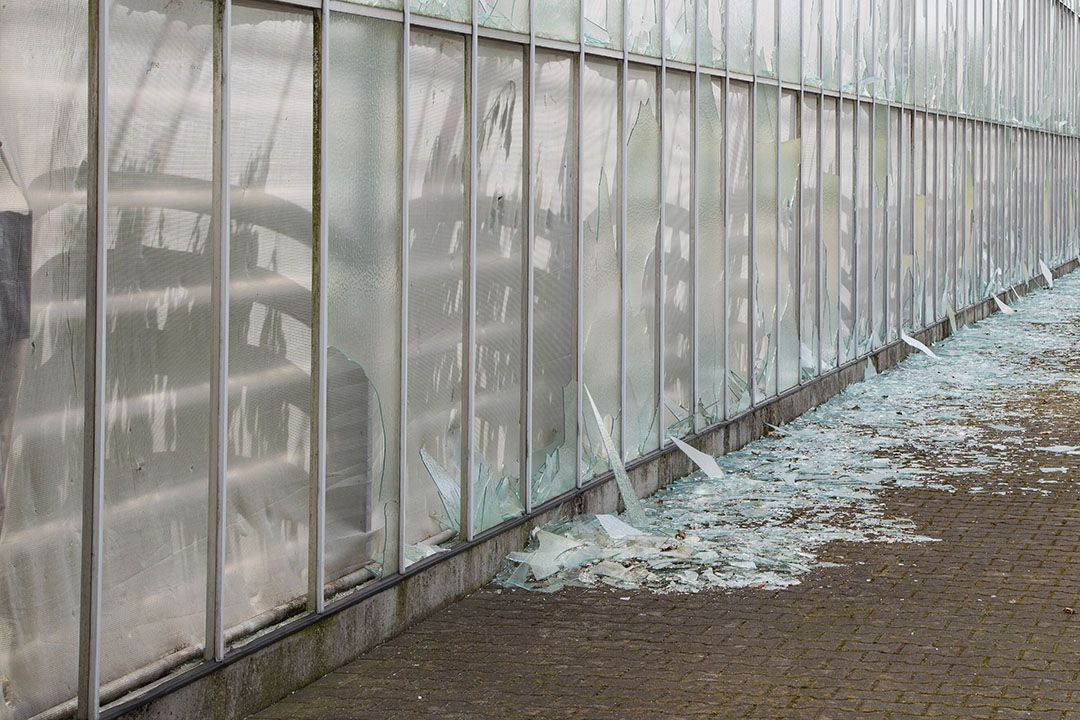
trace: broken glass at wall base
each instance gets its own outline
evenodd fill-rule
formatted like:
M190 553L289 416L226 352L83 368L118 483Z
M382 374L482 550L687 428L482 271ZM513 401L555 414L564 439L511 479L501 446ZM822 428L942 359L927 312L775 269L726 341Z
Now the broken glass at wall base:
M912 337L913 354L898 368L878 375L871 361L865 361L865 380L782 428L770 428L769 435L710 464L708 456L686 450L700 469L646 500L646 521L630 524L612 515L582 516L535 529L528 549L510 554L497 582L507 587L554 593L567 587L609 587L671 593L745 587L778 589L797 584L811 569L831 566L820 556L830 542L926 542L934 539L919 533L912 520L888 514L881 495L888 490L916 488L947 492L1046 493L1044 485L1067 481L1058 468L1047 464L1038 488L1012 480L1019 453L1030 447L1022 399L1045 391L1080 393L1074 375L1054 354L1080 340L1080 278L1060 278L1052 291L1011 299L1013 314L999 313L965 328L930 351ZM1036 448L1047 457L1080 453L1080 448L1046 442Z

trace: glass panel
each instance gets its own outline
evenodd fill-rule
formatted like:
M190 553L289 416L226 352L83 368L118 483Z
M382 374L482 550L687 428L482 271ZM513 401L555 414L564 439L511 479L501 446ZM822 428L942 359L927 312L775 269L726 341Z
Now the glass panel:
M731 83L728 96L727 149L729 221L727 260L727 319L729 416L748 408L751 404L750 387L751 360L750 349L750 298L751 256L750 252L751 210L751 133L750 86L742 83Z
M821 245L822 297L821 327L822 339L822 366L828 368L837 366L841 324L840 311L841 283L840 279L841 235L840 217L842 204L841 187L841 170L839 164L837 141L840 128L838 124L837 100L825 97L822 102L822 190Z
M232 186L229 443L225 626L230 627L304 594L307 569L311 386L311 227L313 115L313 15L259 7L236 6L233 11L230 173Z
M873 6L873 0L857 0L858 5L857 16L858 48L856 62L856 70L858 83L858 92L865 96L872 96L874 86L874 54L875 46Z
M964 156L963 169L964 175L963 224L964 228L963 251L963 267L960 304L965 307L975 301L975 260L976 256L975 245L976 220L975 189L975 168L974 123L970 122L964 123ZM1027 238L1024 232L1023 198L1018 197L1018 209L1021 213L1020 222L1021 242L1026 242ZM1017 169L1021 176L1018 180L1018 192L1023 193L1023 160L1017 162ZM1023 140L1021 134L1017 133L1018 144ZM1021 144L1018 150L1023 150Z
M346 2L350 2L362 5L377 7L382 7L396 9L402 9L402 0L343 0Z
M754 71L754 48L753 44L754 0L727 0L728 25L727 29L728 37L727 58L729 68L734 71L749 74Z
M0 668L6 677L5 696L13 699L15 717L29 717L76 696L77 686L79 599L81 568L81 514L86 220L85 181L78 173L87 156L87 9L84 0L14 0L0 4L0 125L0 272L5 292L0 318L0 628Z
M410 0L411 6L411 12L421 15L435 17L465 23L471 22L471 10L472 0Z
M695 8L695 0L665 0L665 31L667 35L667 58L689 63L694 62Z
M329 225L327 424L326 579L331 582L366 566L378 573L383 561L386 528L396 527L399 471L401 300L401 72L402 32L398 23L335 13L331 15L328 137L329 155L327 196Z
M872 236L873 240L872 263L872 278L871 287L873 296L872 329L872 345L877 348L886 341L887 296L887 283L891 271L886 238L886 225L887 176L889 155L888 138L888 107L884 105L873 105L872 184Z
M698 317L697 340L698 386L697 411L701 417L694 422L703 427L717 423L724 417L725 321L725 219L724 206L726 175L724 135L724 79L702 75L697 93L698 109L697 178L698 208L696 260L696 301Z
M684 436L693 430L692 416L693 332L691 313L692 286L691 273L691 206L692 186L691 144L693 136L692 75L670 71L667 78L664 111L665 142L663 160L663 172L665 192L664 263L665 279L664 310L665 314L664 335L665 371L663 400L665 435Z
M623 19L622 14L623 0L582 0L584 13L583 28L584 38L587 44L615 49L622 49L623 43Z
M799 355L800 379L809 379L817 374L819 345L817 304L820 275L818 261L821 245L819 234L819 207L818 154L819 110L820 102L818 96L804 95L802 106L802 157L800 186L801 236L800 249L801 263L800 298L800 333L801 343Z
M620 441L621 389L621 293L619 237L617 224L620 213L619 192L619 63L595 60L586 62L583 91L586 106L582 108L582 180L583 190L580 210L584 225L582 308L583 318L583 383L591 395L617 447ZM608 469L607 456L587 396L583 399L582 474L583 480Z
M840 318L839 341L839 362L844 363L855 358L855 185L854 181L855 165L855 103L846 100L841 103L840 134L839 144L840 176L839 233L840 239L839 256L840 286L839 290Z
M874 0L874 36L873 63L870 67L872 76L872 86L875 97L883 100L889 97L889 69L890 33L889 0Z
M658 346L658 263L660 144L657 71L631 64L626 85L626 106L628 129L627 150L625 293L626 300L625 359L626 414L624 452L628 460L658 447L657 427L660 401L657 382Z
M821 38L822 74L824 88L835 90L839 89L840 77L839 78L840 67L839 63L840 43L838 36L838 31L841 0L820 0L822 7L822 34Z
M873 294L874 282L873 209L872 198L872 131L871 127L872 105L860 102L857 106L857 124L855 185L856 231L855 243L856 315L856 354L861 355L869 351L872 345L873 313L880 309L881 302Z
M477 21L480 26L495 28L522 33L529 33L529 0L477 0ZM538 9L538 15L545 15L546 9Z
M775 77L777 73L777 21L775 0L762 1L758 0L753 3L755 9L754 14L755 62L756 73L762 76Z
M781 79L796 84L800 83L802 79L802 57L801 32L802 0L780 0L779 30L780 34L779 59L779 70ZM806 0L808 5L813 0Z
M948 260L949 256L948 249L950 242L948 234L948 179L949 175L947 161L948 142L946 136L946 117L938 115L936 120L935 191L934 205L936 224L935 222L934 251L936 267L935 280L935 319L944 319L951 289L949 282L951 276ZM1001 192L1000 186L1001 174L995 173L996 191ZM1004 240L1000 222L997 224L999 240ZM998 254L999 263L1003 255ZM1002 195L996 195L1000 201Z
M539 37L575 42L579 41L579 16L580 0L545 0L542 9L538 7L535 16L535 34Z
M527 47L481 41L477 58L477 159L476 306L475 440L473 478L473 508L477 531L485 530L525 511L520 496L520 477L522 398L522 328L523 246L526 208L524 203L525 63Z
M913 222L913 328L922 328L925 323L926 290L928 277L927 249L927 186L925 173L927 148L925 130L925 113L915 113L913 125Z
M901 216L899 143L896 139L901 138L901 119L899 109L892 108L887 112L888 130L886 141L888 157L888 169L886 190L887 220L883 225L886 239L887 274L886 317L886 342L898 339L898 329L900 325L899 286L902 268L900 230L904 221Z
M724 67L726 63L726 18L727 4L726 0L696 0L699 4L697 22L698 32L697 36L699 63L709 67Z
M802 149L799 124L799 93L784 90L781 97L779 119L780 163L778 209L780 219L778 241L778 309L779 327L777 339L778 355L777 365L778 391L784 391L799 383L800 343L805 342L800 334L800 203L799 186Z
M660 0L626 0L627 48L628 52L655 57L660 57L662 40L661 33L661 14Z
M914 311L915 278L915 249L914 245L915 231L914 198L914 163L915 149L913 133L913 119L911 111L903 111L901 133L898 139L900 149L902 210L901 245L901 329L910 334L916 327Z
M460 531L460 480L462 472L462 383L464 303L464 254L468 239L466 200L468 164L465 79L466 73L465 39L460 36L413 30L410 42L408 169L409 173L408 366L405 497L405 535L407 563L437 551L436 546L454 539Z
M578 398L575 331L577 320L577 162L576 63L571 56L538 50L536 56L533 126L535 164L535 208L532 256L533 284L532 481L534 505L542 503L575 487Z
M212 122L211 3L197 2L163 8L159 2L139 0L111 6L109 61L109 182L106 377L107 386L104 538L102 589L102 682L108 682L177 650L200 645L204 638L205 602L210 351L210 248L208 238L212 191Z
M842 90L850 93L855 91L857 75L856 58L857 47L856 43L858 33L854 31L858 26L858 0L837 0L841 3L840 16L840 27L838 31L839 55L840 64L839 71L839 83Z
M802 5L802 48L801 52L802 70L802 76L806 85L821 86L823 75L821 57L822 44L821 40L822 18L822 6L823 0L803 0Z
M753 314L754 400L759 402L776 393L777 374L776 369L777 334L778 268L777 225L778 221L777 182L777 169L778 97L775 87L757 85L754 97L754 140L753 179L754 187L752 260L753 266Z

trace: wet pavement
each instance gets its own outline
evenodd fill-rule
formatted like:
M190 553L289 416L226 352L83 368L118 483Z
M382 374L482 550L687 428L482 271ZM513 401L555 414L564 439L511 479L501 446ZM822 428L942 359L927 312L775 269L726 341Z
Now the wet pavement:
M646 559L624 561L633 582L567 567L557 584L525 582L558 592L543 593L491 585L255 716L261 718L757 718L1080 718L1080 563L1080 276L1015 302L1016 314L994 316L933 348L939 359L920 356L847 392L762 441L721 460L722 478L695 476L672 486L647 504L656 531L709 544L703 561L696 547L657 569Z

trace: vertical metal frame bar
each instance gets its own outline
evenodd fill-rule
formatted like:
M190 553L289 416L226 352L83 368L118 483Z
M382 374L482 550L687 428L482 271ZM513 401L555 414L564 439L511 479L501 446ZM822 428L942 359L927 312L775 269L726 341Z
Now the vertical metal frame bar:
M212 358L210 408L208 519L206 620L204 655L207 661L220 661L225 655L224 622L224 604L228 455L230 295L231 191L230 181L231 37L232 0L214 0L213 172L211 237L212 243L211 316Z
M780 17L781 7L780 0L774 0L774 22L772 30L776 52L775 66L776 78L776 115L774 196L776 206L774 210L775 238L774 267L774 340L772 353L773 357L773 394L779 394L781 365L781 285L780 258L781 236L782 232L780 190L782 144L781 140L782 128L781 119L783 95L783 88L780 78L781 74L780 61ZM795 287L796 304L800 294Z
M629 61L628 0L622 0L622 52L618 106L619 110L619 146L617 158L619 178L619 217L617 234L620 281L620 371L620 403L618 416L619 428L619 450L621 458L625 458L628 452L627 435L627 385L628 381L627 362L627 308L628 302L627 279L627 166L629 131L629 110L627 98Z
M106 398L107 206L108 184L108 82L109 0L88 0L88 143L86 203L87 218L84 375L84 402L80 606L77 713L81 720L99 717L100 703L101 594L102 578Z
M585 433L585 424L583 411L584 379L584 311L583 298L584 276L584 246L585 240L583 202L585 193L583 175L583 137L585 94L584 89L586 62L585 18L584 2L579 2L578 28L579 44L577 66L576 141L575 139L577 194L576 210L577 214L577 229L575 266L576 278L576 312L575 327L576 377L577 387L576 400L577 428L575 448L576 463L575 472L575 486L581 488L583 481L583 445Z
M754 409L758 404L755 334L756 254L756 149L755 134L757 123L757 106L756 99L759 80L756 65L757 31L757 13L753 11L751 21L751 79L748 102L750 115L747 142L749 189L748 281L747 285L748 329L748 365L747 390L749 394L749 407Z
M700 86L701 82L700 61L700 6L703 0L694 0L693 79L691 94L690 193L690 284L691 343L690 412L690 433L700 430L698 416L700 381L699 335L700 331L699 236L699 211L698 150L700 135ZM726 395L722 400L726 406Z
M524 287L522 301L524 331L522 341L523 356L522 373L521 421L519 494L525 513L531 513L533 507L532 486L533 464L532 432L533 427L534 315L534 274L532 256L535 240L535 168L536 160L534 119L535 107L536 50L535 37L536 3L540 0L529 0L529 39L527 51L527 86L524 173L526 208L526 235L522 254Z
M823 30L825 21L824 4L820 2L818 6L820 15L817 25L818 35L818 66L821 83L815 94L818 103L816 123L816 145L817 155L816 178L816 199L815 250L816 256L815 279L815 301L814 316L816 327L816 373L819 377L824 371L823 349L824 345L823 289L825 276L824 260L823 203L823 125L825 98L824 89L825 85L824 76L825 67ZM805 77L805 67L802 73Z
M411 19L410 2L403 2L401 76L401 137L402 147L401 170L401 235L400 256L401 268L400 324L399 455L397 525L397 551L393 556L396 562L396 568L383 567L386 573L403 571L408 563L406 557L406 510L408 501L407 484L409 450L408 445L409 332L410 232L410 81ZM391 557L391 552L386 552L384 557Z
M666 444L665 399L666 391L666 264L665 237L667 232L665 164L666 144L670 130L667 126L666 117L666 89L667 75L668 35L666 25L666 7L663 1L658 2L661 43L658 91L658 117L660 129L660 140L658 169L659 209L659 223L656 241L657 273L657 285L658 291L656 312L657 330L657 358L656 362L657 376L657 430L658 448L663 449Z
M313 247L313 307L315 332L312 362L312 380L314 392L313 421L311 427L311 480L309 501L308 612L323 613L325 606L325 510L327 436L326 432L327 402L328 290L329 248L327 187L328 183L328 91L329 69L329 0L322 0L317 16L315 85L317 117L317 129L315 155L317 174L313 199L316 223Z
M731 56L730 35L730 4L733 0L716 0L724 3L724 43L725 63L728 67L723 76L724 86L722 144L723 190L722 206L724 229L722 291L723 298L724 330L722 341L723 347L723 366L721 414L726 419L732 415L729 406L731 402L730 377L731 372L730 359L730 344L729 340L731 332L730 317L731 297L730 299L731 252L730 169L729 164L731 128L730 117L731 82L730 61Z
M478 71L479 42L478 25L479 0L472 0L471 17L471 35L467 60L467 80L469 172L468 219L468 243L465 261L466 316L464 326L465 357L463 405L464 432L462 437L461 498L461 535L466 542L473 540L476 530L473 510L474 478L476 383L476 309L477 257L477 199L478 177L477 123L478 107Z
M877 269L877 262L875 245L877 230L875 222L877 211L874 183L876 174L877 149L876 144L877 105L876 84L881 80L875 77L874 83L870 88L868 141L868 172L866 176L868 205L867 205L869 237L867 243L870 299L868 312L870 340L868 349L871 353L878 344L876 329L876 315L880 300L876 295L873 279ZM871 65L876 63L877 40L876 36L877 12L877 3L871 0L867 3L871 14L869 25L870 31ZM875 67L868 67L866 72L875 73ZM860 52L860 57L865 57L865 53Z

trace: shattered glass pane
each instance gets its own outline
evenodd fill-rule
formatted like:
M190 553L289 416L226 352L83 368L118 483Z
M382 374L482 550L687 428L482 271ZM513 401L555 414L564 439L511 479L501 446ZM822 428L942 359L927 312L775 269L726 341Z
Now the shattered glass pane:
M781 95L779 118L779 193L777 210L779 214L779 234L777 240L778 307L777 376L778 391L782 392L798 384L800 377L800 344L807 342L800 336L800 234L801 224L799 195L802 142L800 134L799 93L785 90Z
M699 63L708 67L723 68L726 64L726 37L725 32L727 21L726 15L727 7L727 0L696 0L698 4L698 26L697 30L698 56Z
M726 148L729 185L729 229L726 268L728 281L726 309L728 388L728 417L750 407L750 381L752 359L750 349L750 320L751 263L750 248L751 187L751 134L750 85L732 82L729 86Z
M831 90L838 90L840 81L839 55L840 51L838 35L840 4L843 0L820 0L822 8L821 52L822 60L821 76L824 88Z
M754 4L753 0L727 0L727 34L728 38L727 57L729 70L751 75L754 71L754 49L753 44Z
M873 239L871 291L873 296L872 331L871 344L875 349L886 343L886 323L888 303L887 280L891 275L888 250L886 217L887 185L887 175L889 156L888 129L889 115L887 106L878 104L873 106L872 171L870 178L872 194L872 225ZM891 222L895 223L895 218L890 218Z
M778 22L779 26L779 75L782 80L797 84L802 81L802 36L800 19L803 13L802 4L810 5L813 0L779 0L780 5Z
M578 42L580 0L545 0L542 8L535 13L535 34L540 37L573 42Z
M763 2L757 1L753 2L754 8L755 70L757 75L767 77L777 77L777 28L776 5L774 0Z
M839 305L840 309L839 342L839 360L842 364L856 357L855 337L855 169L854 141L855 135L855 103L844 99L841 104L839 155L840 162L839 249Z
M529 0L477 0L477 21L480 26L493 28L522 33L529 33ZM536 14L543 15L548 11L544 9Z
M777 227L778 210L777 165L778 99L775 87L756 85L754 100L754 152L753 171L755 217L753 227L752 257L753 275L753 323L754 401L759 402L777 393L777 379L778 248Z
M873 293L874 269L872 182L872 139L871 128L872 106L866 103L858 103L856 112L857 132L855 154L856 167L854 172L855 186L855 275L856 287L855 312L856 356L866 354L872 347L873 313L881 307L880 299L875 301Z
M726 266L725 253L725 224L724 201L726 177L724 130L725 89L723 79L701 75L697 94L698 110L697 169L698 204L696 262L696 276L698 323L695 346L698 366L698 396L695 400L698 427L708 427L725 417L724 376L726 361L725 357L726 307L724 292Z
M582 30L586 44L613 49L623 49L623 0L581 0L584 14Z
M799 246L801 270L799 301L800 344L798 362L798 372L801 380L810 379L818 373L819 345L817 303L820 274L818 259L822 241L819 232L820 211L818 174L819 170L818 150L819 146L820 101L817 96L804 95L802 102L801 176L800 180L801 192L800 212L801 236Z
M472 0L409 0L412 13L464 23L471 22Z
M838 101L832 98L822 98L822 129L821 161L822 165L821 254L821 312L822 362L823 368L837 367L839 358L838 350L840 339L840 236L841 187L837 144L838 122Z
M698 30L695 26L695 0L664 0L666 17L665 18L666 45L667 58L683 62L694 63L694 50L695 34Z
M626 0L626 15L624 19L627 27L627 50L632 53L654 57L659 57L661 53L661 0Z
M823 82L823 77L821 53L823 47L821 33L823 20L822 15L823 4L827 0L802 0L801 5L802 18L801 55L801 71L803 80L807 85L821 86ZM783 12L781 17L787 16Z

